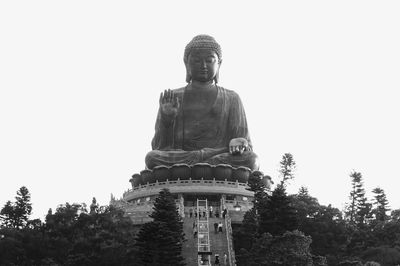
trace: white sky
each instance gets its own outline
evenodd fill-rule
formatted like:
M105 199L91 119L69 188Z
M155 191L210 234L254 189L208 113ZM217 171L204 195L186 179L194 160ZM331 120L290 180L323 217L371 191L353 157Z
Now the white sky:
M288 191L295 192L303 184L323 204L331 204L341 209L350 192L350 173L353 169L362 173L369 198L373 188L379 186L385 190L392 208L400 208L398 163L400 146L399 106L400 67L400 1L250 1L245 6L243 1L52 1L1 1L0 7L0 208L9 200L13 200L19 187L26 185L32 194L33 218L43 218L49 209L66 202L90 202L93 196L102 204L108 204L111 192L118 197L130 187L129 176L144 169L144 157L151 147L159 94L163 89L179 87L185 85L184 47L195 35L203 33L213 35L223 48L223 62L220 73L220 85L239 93L245 107L254 148L261 160L261 170L277 181L279 161L284 153L291 152L299 167Z

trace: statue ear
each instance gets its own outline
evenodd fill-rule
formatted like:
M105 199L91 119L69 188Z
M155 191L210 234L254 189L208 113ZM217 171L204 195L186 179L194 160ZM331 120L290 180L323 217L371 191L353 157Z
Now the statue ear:
M216 74L214 78L215 83L217 84L219 80L219 74L220 66L222 62L222 60L219 60L218 65L218 69Z
M219 80L219 70L218 70L214 78L215 83L217 84Z
M191 82L191 78L192 79L190 74L189 71L187 71L186 76L186 82L189 83Z
M189 66L187 62L188 61L185 61L186 75L186 82L189 83L191 82L192 78L189 70Z

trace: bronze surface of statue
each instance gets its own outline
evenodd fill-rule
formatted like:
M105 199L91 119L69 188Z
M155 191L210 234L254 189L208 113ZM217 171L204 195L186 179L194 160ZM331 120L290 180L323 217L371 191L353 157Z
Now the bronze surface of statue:
M145 160L147 168L151 169L160 165L170 166L174 164L184 163L191 165L204 162L212 165L223 164L228 164L234 167L244 166L256 171L259 167L257 156L252 150L245 112L239 96L235 92L217 85L219 69L222 61L222 55L220 46L213 37L206 35L198 35L185 47L184 60L187 72L186 79L188 84L184 87L173 90L167 90L161 93L159 101L160 106L155 127L155 133L152 143L152 150L147 155Z

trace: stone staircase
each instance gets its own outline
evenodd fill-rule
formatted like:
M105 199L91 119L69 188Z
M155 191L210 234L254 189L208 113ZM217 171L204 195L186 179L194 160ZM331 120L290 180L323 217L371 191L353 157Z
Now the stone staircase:
M209 218L209 233L210 241L212 256L211 260L212 264L210 265L214 265L215 258L215 254L219 254L220 264L222 266L224 266L224 256L225 252L229 257L228 249L227 232L224 219L220 218ZM193 221L195 221L195 218L184 217L183 220L183 227L185 235L186 240L183 245L182 250L182 254L185 259L187 266L198 266L197 255L197 238L193 238ZM222 221L223 227L222 232L215 233L214 228L214 223L218 223ZM229 265L229 259L228 262L226 265Z
M185 238L186 240L183 245L182 250L182 255L185 259L186 263L187 266L196 266L198 265L197 260L197 238L193 238L193 223L196 219L194 218L185 217L184 219L183 217L183 229L185 234Z
M222 218L209 218L210 238L211 250L213 255L212 256L212 265L214 265L215 258L215 254L219 254L220 265L223 266L224 264L224 254L229 254L228 251L227 232L224 219ZM220 223L218 222L222 222L223 226L222 233L220 232L215 233L214 228L214 223Z

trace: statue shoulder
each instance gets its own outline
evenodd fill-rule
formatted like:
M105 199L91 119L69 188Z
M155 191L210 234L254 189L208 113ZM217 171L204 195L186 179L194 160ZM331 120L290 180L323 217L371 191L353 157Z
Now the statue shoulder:
M179 87L181 88L174 89L172 90L174 94L178 96L180 98L181 98L184 92L185 88L186 87Z
M171 90L175 93L183 93L185 88L187 87L181 87L179 88L178 88Z
M240 96L233 90L227 89L223 87L219 86L219 88L223 94L224 94L229 98L233 100L240 100Z

